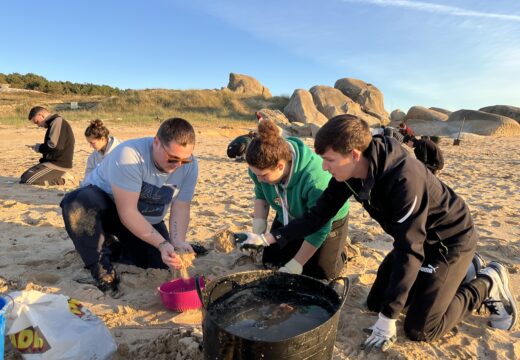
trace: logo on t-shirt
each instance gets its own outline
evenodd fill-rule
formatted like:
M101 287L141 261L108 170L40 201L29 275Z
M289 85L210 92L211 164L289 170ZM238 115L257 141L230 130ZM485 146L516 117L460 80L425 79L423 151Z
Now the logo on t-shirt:
M165 212L165 207L170 204L174 196L178 193L179 189L175 185L166 184L160 187L144 182L143 182L138 202L138 209L141 214L145 216L162 216Z

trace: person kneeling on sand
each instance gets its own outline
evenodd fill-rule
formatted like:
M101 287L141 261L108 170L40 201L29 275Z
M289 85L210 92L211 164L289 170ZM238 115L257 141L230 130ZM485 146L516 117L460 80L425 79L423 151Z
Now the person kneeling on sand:
M39 143L34 145L25 145L42 155L39 164L32 166L21 175L20 184L47 185L61 185L65 184L65 177L67 170L72 170L75 140L71 126L66 120L57 114L51 114L45 107L37 106L31 109L27 118L36 125L47 129L45 134L43 143Z
M414 149L414 153L417 159L423 163L424 163L427 168L434 174L443 169L444 165L444 160L442 152L439 146L429 139L425 138L419 140L413 136L408 135L403 138L403 143L410 147Z
M239 136L232 141L230 143L227 148L227 156L232 159L239 162L244 160L247 148L251 142L257 135L254 131L251 131L247 134Z
M195 133L193 127L185 119L171 118L161 124L155 137L139 138L126 141L117 146L87 177L80 188L67 194L60 204L66 229L85 265L90 271L99 289L116 295L118 290L118 277L111 263L113 244L120 245L120 261L144 268L181 268L182 264L176 250L194 252L185 239L190 219L190 207L198 175L198 161L192 154L195 143ZM169 234L163 219L170 209L170 230ZM120 241L107 244L106 239L113 235Z
M314 207L304 215L262 236L252 233L237 234L247 237L242 246L277 244L283 245L312 233L328 222L352 195L393 239L393 248L380 264L375 281L368 295L367 302L368 309L379 314L371 329L371 334L361 348L387 350L396 340L396 321L405 308L404 331L409 338L416 341L434 341L450 331L468 314L483 305L491 312L491 327L511 330L518 318L516 301L510 290L508 273L505 266L498 262L490 262L486 267L475 253L478 237L469 209L461 197L431 173L424 165L414 158L393 138L372 136L367 123L353 115L340 115L330 120L318 131L315 141L315 150L323 159L323 168L331 173L333 177Z
M87 141L94 150L88 158L85 173L85 179L101 162L120 142L119 140L110 134L109 130L99 118L91 121L89 126L85 130L84 134Z
M270 207L276 211L276 216L271 228L273 230L287 224L290 219L304 215L315 203L327 186L331 176L322 169L322 161L314 152L299 139L292 137L282 138L275 123L270 120L262 120L258 126L258 135L247 148L246 159L249 169L249 174L255 185L253 232L261 235L267 230L267 219ZM277 244L264 248L262 262L266 265L281 267L279 271L306 275L321 279L333 279L339 275L347 259L344 249L348 233L348 220L349 202L347 201L328 222L315 232L283 246Z

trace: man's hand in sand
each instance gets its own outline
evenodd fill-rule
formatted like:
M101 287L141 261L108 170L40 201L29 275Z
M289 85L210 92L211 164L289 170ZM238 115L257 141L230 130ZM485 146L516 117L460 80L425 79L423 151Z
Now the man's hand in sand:
M193 253L194 251L192 247L189 243L185 242L176 242L174 245L175 249L180 252L185 253Z
M179 269L183 266L179 257L176 253L173 245L166 241L162 243L161 243L158 248L161 254L161 258L164 263L170 267L177 269Z

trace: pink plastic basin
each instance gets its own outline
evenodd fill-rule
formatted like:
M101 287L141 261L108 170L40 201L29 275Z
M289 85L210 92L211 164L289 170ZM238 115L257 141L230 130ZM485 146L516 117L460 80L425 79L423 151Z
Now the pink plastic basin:
M169 309L179 312L195 309L199 309L202 305L196 290L195 279L193 278L185 279L179 278L168 282L164 283L158 288L162 302ZM202 290L204 287L204 279L200 276L200 283Z

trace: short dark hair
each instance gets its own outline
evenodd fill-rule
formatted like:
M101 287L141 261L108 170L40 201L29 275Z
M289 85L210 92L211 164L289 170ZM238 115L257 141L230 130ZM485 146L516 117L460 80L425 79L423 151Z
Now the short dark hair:
M110 133L108 128L104 125L103 121L99 119L96 119L91 121L89 126L86 129L84 135L88 138L101 139L103 138L108 139L109 133Z
M191 124L187 121L181 118L170 118L162 122L157 132L157 137L163 144L167 145L173 140L177 143L182 146L186 146L188 144L195 144L195 133L194 129Z
M30 111L28 115L28 120L30 120L36 116L39 112L44 111L48 111L45 107L39 106L34 106Z
M354 115L344 114L332 118L328 122L323 125L316 135L315 142L315 150L318 155L322 155L330 148L334 151L344 155L356 149L362 152L367 149L372 139L371 131L367 123L363 120Z

